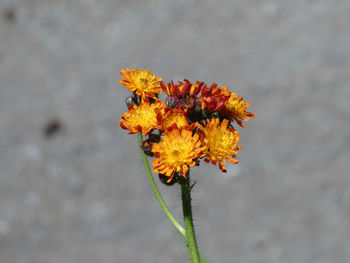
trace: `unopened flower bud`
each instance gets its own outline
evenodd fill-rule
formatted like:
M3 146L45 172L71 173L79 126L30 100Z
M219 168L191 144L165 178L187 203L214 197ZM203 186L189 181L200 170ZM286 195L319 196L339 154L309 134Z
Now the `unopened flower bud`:
M151 156L153 156L153 152L151 151L153 144L153 143L150 139L146 139L148 140L143 141L142 146L142 148L146 155Z
M176 173L171 180L172 181L167 182L169 178L169 177L164 174L159 174L159 178L161 182L168 186L170 186L176 183L174 182L177 182L177 178L178 176Z
M125 101L125 103L126 103L128 107L130 107L134 105L134 102L132 97L128 97Z
M220 113L218 112L214 112L209 116L212 118L220 118Z
M154 142L159 142L160 140L161 135L160 133L156 134L155 133L151 133L149 134L149 138L148 140L153 143Z
M141 97L135 94L134 99L133 97L134 102L138 105L140 105L141 101Z
M174 96L168 96L166 99L166 104L168 107L175 108L175 107L177 103L176 97Z
M207 109L203 109L205 110L202 110L202 115L204 119L208 119L209 117L209 113Z
M197 114L201 113L202 109L201 110L201 105L196 105L195 110L194 110L196 114Z

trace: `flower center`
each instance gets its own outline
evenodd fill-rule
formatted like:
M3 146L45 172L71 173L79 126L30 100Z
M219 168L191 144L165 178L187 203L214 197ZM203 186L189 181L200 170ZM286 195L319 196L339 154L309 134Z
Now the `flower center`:
M179 157L177 156L181 153L177 150L175 150L172 152L172 156L173 154L175 157Z

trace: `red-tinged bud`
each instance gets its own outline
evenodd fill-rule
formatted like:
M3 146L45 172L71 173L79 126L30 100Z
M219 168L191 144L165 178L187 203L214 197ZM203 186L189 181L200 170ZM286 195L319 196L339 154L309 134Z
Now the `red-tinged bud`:
M153 144L153 143L150 139L146 139L148 140L143 141L142 146L142 148L146 155L151 156L153 156L153 153L151 151Z

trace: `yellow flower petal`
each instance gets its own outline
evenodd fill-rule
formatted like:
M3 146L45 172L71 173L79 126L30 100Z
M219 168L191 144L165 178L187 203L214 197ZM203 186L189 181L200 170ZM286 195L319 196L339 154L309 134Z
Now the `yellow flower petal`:
M250 106L250 102L244 102L242 97L237 95L233 92L230 92L230 97L227 102L224 109L223 108L223 112L231 121L235 121L242 127L247 127L241 122L243 121L247 121L250 119L255 117L256 115L250 112L247 112L246 109Z
M181 172L182 176L186 178L188 171L188 166L193 166L197 163L193 160L204 156L203 153L204 148L201 144L199 136L196 134L192 136L192 131L185 129L180 130L178 129L173 129L164 135L159 143L153 144L152 151L157 159L153 160L152 165L154 167L153 172L164 174L169 177L168 182L170 182L173 177L175 172Z
M119 83L128 88L131 92L135 92L135 93L143 98L150 97L156 99L156 94L160 94L162 90L159 83L163 80L159 77L155 77L154 73L149 71L145 69L144 70L136 69L128 69L128 67L125 71L124 69L121 70L122 80L119 80Z
M162 122L162 130L165 132L169 131L175 128L176 129L188 128L189 126L185 111L180 108L170 109L168 107L167 111L164 116Z
M143 100L139 106L135 105L129 108L129 111L123 114L122 118L119 122L120 126L124 129L130 130L130 134L141 132L146 135L153 129L161 129L161 120L164 113L164 109L166 106L163 102L157 101L154 103L150 104L148 100Z
M236 145L240 139L240 136L237 131L231 128L227 128L229 121L226 119L224 119L221 124L219 118L213 118L204 127L200 127L200 132L202 139L202 144L206 147L204 153L207 155L205 159L206 162L210 162L215 165L218 161L219 167L222 172L226 172L225 167L226 163L225 159L232 163L238 163L238 160L234 159L237 152L241 147Z

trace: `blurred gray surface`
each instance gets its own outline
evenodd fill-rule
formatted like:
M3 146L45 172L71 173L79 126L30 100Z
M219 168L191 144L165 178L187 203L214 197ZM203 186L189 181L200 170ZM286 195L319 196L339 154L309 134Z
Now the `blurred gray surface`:
M156 202L143 170L135 136L130 136L116 124L126 108L124 101L129 92L118 84L120 68L129 67L148 68L166 80L196 79L228 86L251 103L250 110L258 115L241 132L243 149L239 152L240 165L229 165L227 175L221 174L217 168L205 164L191 173L198 182L193 193L194 211L200 249L212 262L259 263L345 263L350 261L350 180L349 176L350 146L350 0L304 0L286 1L270 0L203 1L29 0L0 0L0 263L188 262L186 248ZM159 186L172 211L181 219L179 188ZM44 131L51 121L50 137Z

